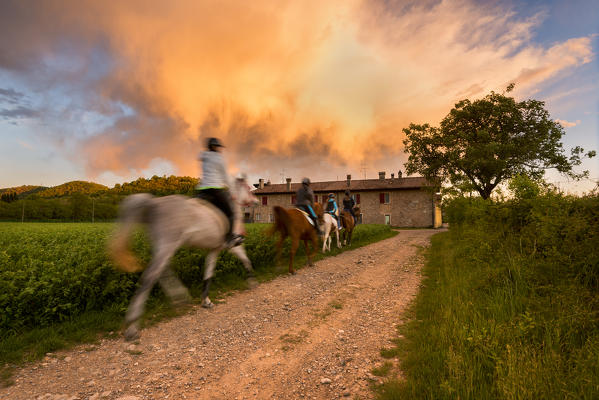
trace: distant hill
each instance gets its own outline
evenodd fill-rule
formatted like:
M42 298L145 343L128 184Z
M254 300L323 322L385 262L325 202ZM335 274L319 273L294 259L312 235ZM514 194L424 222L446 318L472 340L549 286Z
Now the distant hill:
M47 187L30 185L22 185L22 186L7 188L0 188L0 194L5 193L16 193L16 195L20 197L24 197L38 192L47 189Z
M52 197L60 197L75 194L75 193L87 195L105 191L109 189L109 188L103 185L92 182L80 181L72 181L60 185L48 188L37 193L38 196L47 198Z
M181 177L172 175L167 177L154 176L148 179L144 178L140 178L131 182L120 184L116 184L114 188L110 189L110 193L119 194L146 193L151 193L155 195L183 194L192 193L194 187L198 184L198 179L186 176Z

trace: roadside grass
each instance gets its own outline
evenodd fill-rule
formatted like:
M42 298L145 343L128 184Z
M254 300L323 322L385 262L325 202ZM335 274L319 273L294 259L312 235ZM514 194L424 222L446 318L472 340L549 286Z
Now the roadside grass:
M25 323L17 320L11 326L7 316L3 316L5 329L0 329L0 384L11 384L12 371L23 363L41 359L48 353L86 343L94 344L103 338L120 337L125 313L129 300L138 284L139 274L124 274L114 270L104 251L104 242L113 228L113 224L86 224L0 223L0 230L0 256L0 276L5 278L2 284L14 292L0 295L3 307L19 307L13 297L22 297L14 285L33 284L20 290L31 291L31 297L46 295L57 304L56 309L61 310L61 303L73 308L70 315L60 314L54 322L48 316L53 309L49 308L41 322ZM280 262L275 262L274 239L263 235L269 224L252 224L247 226L246 250L253 264L258 282L265 282L287 273L288 240L285 244ZM221 302L234 292L249 289L245 270L239 261L230 254L220 254L210 296ZM178 251L170 264L188 288L195 302L200 299L205 251L184 248ZM398 233L383 225L359 225L355 230L352 245L323 255L318 248L314 261L389 238ZM142 322L144 327L189 311L184 308L173 308L157 286L152 292ZM134 234L133 249L142 263L148 263L151 249L143 231ZM295 269L301 269L307 261L302 244L295 259ZM34 265L39 274L23 277L29 265ZM84 297L101 286L93 304ZM73 301L80 301L82 312L73 307ZM53 295L70 295L63 300L52 298ZM98 303L99 296L104 294L107 304ZM70 287L73 281L78 285L76 295ZM86 271L77 270L84 259ZM37 275L45 280L41 283L34 282ZM35 287L43 288L44 292L35 293ZM19 280L14 283L9 279L16 276ZM44 297L35 300L43 303ZM29 312L24 308L23 315Z
M457 219L449 231L432 237L431 246L425 253L427 259L421 290L398 330L395 347L382 349L381 356L398 355L404 379L390 378L376 388L379 400L402 399L599 399L599 302L597 278L599 270L598 246L599 198L595 196L579 199L551 194L520 203L460 204L461 219Z

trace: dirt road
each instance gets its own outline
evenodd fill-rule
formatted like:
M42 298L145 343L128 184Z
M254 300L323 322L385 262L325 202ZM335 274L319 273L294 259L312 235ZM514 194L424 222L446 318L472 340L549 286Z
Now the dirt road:
M195 308L188 314L143 330L139 344L131 345L121 340L104 340L98 345L81 347L46 357L43 361L26 367L15 374L13 387L0 389L0 399L111 399L130 400L153 399L328 399L338 398L367 399L374 397L368 385L377 379L369 372L383 362L378 352L395 334L395 326L419 287L422 260L418 256L418 247L427 245L434 230L400 231L396 237L322 260L313 267L303 268L295 276L283 276L247 291L234 294L211 310Z

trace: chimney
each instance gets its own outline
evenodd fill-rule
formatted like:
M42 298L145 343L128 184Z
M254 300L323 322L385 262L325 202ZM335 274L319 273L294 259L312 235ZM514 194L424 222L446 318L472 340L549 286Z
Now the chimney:
M402 172L400 169L398 172L398 178L401 179L402 177Z
M384 180L385 178L385 174L387 174L383 171L380 171L379 174L379 179Z
M391 179L394 179L394 173L391 173Z
M351 175L348 174L347 177L347 187L350 187L351 181Z
M293 179L289 178L286 178L286 185L287 191L291 191L291 180Z
M259 189L263 189L264 187L264 179L260 178L259 181Z

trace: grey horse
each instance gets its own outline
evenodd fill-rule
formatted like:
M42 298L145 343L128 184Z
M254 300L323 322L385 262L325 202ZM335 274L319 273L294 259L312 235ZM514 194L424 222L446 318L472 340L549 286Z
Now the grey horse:
M136 292L129 306L125 320L126 325L125 336L126 340L136 340L139 336L139 319L144 312L145 304L152 288L158 282L174 304L188 301L190 297L188 291L168 265L170 260L178 248L185 245L209 250L205 263L202 299L202 306L208 308L214 306L208 296L209 289L219 252L225 249L225 235L228 230L229 223L224 214L213 205L203 200L177 195L155 197L149 194L134 194L124 200L119 212L118 226L109 243L109 252L118 267L127 272L135 272L143 269L129 250L129 239L133 228L138 224L144 224L147 228L153 251L152 260L141 276L141 285ZM230 188L234 203L235 220L233 232L240 233L243 229L240 206L256 205L258 201L243 178L233 179ZM252 278L253 268L243 246L238 246L228 250L240 259Z

